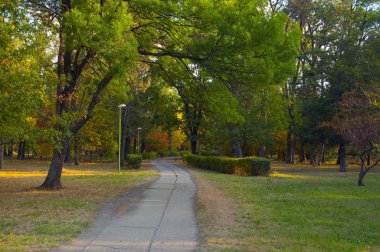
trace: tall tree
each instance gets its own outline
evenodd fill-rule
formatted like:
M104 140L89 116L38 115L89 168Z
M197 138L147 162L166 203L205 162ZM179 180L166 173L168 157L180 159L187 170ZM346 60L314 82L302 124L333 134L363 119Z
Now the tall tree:
M0 4L0 142L1 148L5 147L8 143L28 140L30 142L37 141L39 137L37 129L36 120L39 113L43 113L41 108L46 104L47 98L46 92L50 90L49 80L51 54L49 55L45 41L48 37L40 25L35 26L31 25L31 18L27 15L26 10L23 6L17 6L16 1L9 1ZM0 169L2 166L2 158L0 158ZM41 69L40 65L45 65L45 68Z
M55 1L34 1L30 3L30 7L33 11L33 15L45 24L50 26L51 31L57 32L58 41L57 56L57 80L55 100L55 130L60 134L56 137L53 153L53 157L48 174L41 188L61 188L61 174L66 150L72 135L77 133L93 115L95 107L99 101L102 92L112 80L125 73L125 69L136 57L136 42L130 31L132 20L126 3L121 1L77 1L63 0L59 3ZM72 103L81 88L85 88L82 82L90 80L92 84L86 94L89 98L84 111L73 111Z

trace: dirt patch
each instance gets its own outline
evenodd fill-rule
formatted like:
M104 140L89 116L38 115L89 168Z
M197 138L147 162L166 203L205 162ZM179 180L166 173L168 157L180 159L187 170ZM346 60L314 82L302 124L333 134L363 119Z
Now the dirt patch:
M216 185L202 177L199 170L187 166L177 160L176 165L181 166L191 173L198 189L197 196L197 214L200 230L200 242L199 251L219 251L223 249L236 249L244 246L243 242L237 237L232 237L235 232L241 228L241 224L238 218L238 208L236 203L222 192Z

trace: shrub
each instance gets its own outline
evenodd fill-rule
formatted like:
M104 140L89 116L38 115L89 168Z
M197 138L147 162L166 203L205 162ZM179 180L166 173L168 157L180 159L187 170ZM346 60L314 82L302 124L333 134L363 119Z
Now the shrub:
M151 151L153 152L146 152L142 153L142 157L145 161L145 159L149 159L156 158L158 155L159 154L155 151Z
M181 156L183 161L185 161L184 156L191 155L192 155L191 151L185 150L181 151L179 153Z
M211 170L223 173L232 174L242 176L266 176L269 174L271 167L270 160L263 158L248 157L244 158L233 158L213 156L186 155L183 155L184 161L190 165L202 169Z
M127 158L128 168L135 169L139 169L141 166L142 161L142 157L141 155L133 154L129 154L128 156L127 154Z

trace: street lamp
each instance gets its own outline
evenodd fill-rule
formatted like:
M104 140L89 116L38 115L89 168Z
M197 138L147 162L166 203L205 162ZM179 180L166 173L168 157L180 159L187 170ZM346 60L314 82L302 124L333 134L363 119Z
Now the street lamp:
M137 154L140 154L140 150L139 139L139 134L142 128L140 127L138 127L137 130L138 135L137 138Z
M118 171L120 174L121 164L121 112L122 108L124 108L127 106L124 104L120 104L119 106L118 104L119 112L119 142L118 140L119 145L119 149L118 166Z

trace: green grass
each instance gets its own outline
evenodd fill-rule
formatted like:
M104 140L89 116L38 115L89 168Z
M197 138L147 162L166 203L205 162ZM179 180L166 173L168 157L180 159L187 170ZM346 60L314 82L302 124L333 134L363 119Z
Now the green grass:
M79 166L68 166L63 172L62 183L65 189L53 191L46 191L34 189L43 182L50 162L41 162L33 160L27 161L6 160L5 169L0 171L0 251L46 251L51 247L56 246L77 236L85 229L90 227L101 204L127 191L134 185L153 179L158 174L146 165L139 171L124 171L118 174L117 169L113 163L84 163Z
M203 171L196 171L203 177L210 181L238 204L239 213L238 214L239 228L230 233L231 237L240 239L244 245L239 249L225 250L229 251L380 251L380 173L368 174L365 179L366 187L357 187L357 173L352 172L344 174L329 171L323 172L314 172L309 168L309 172L295 173L298 171L282 173L277 172L269 177L239 177Z

